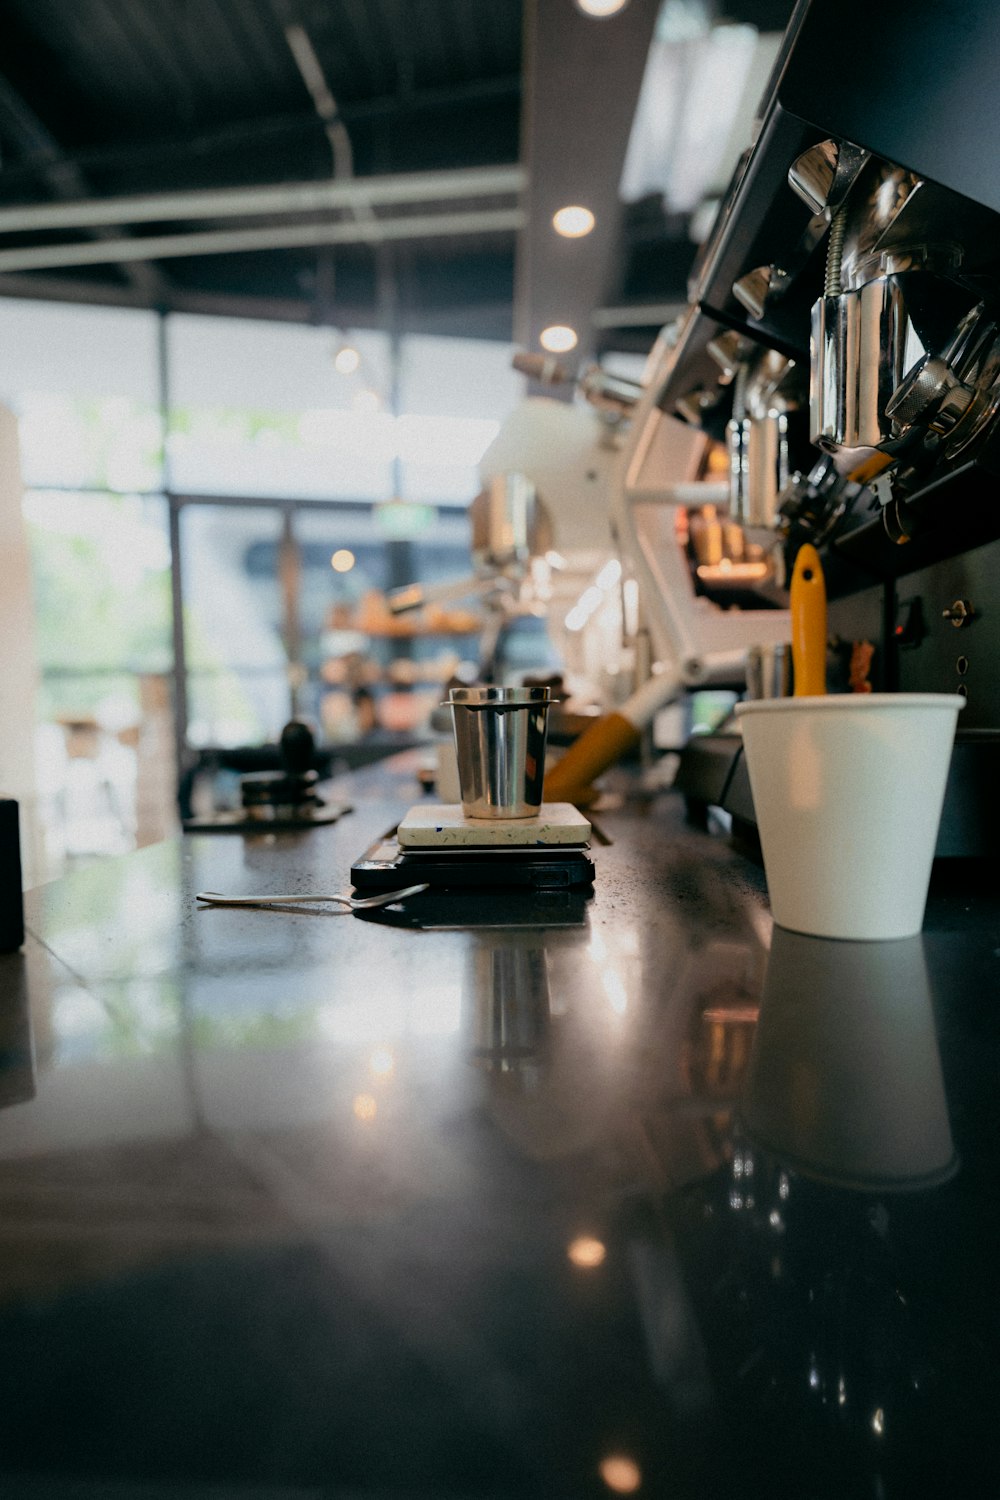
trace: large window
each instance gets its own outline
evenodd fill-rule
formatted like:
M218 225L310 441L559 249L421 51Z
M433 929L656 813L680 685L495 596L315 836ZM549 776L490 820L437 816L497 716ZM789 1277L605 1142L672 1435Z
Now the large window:
M382 334L360 334L350 340L360 359L356 369L342 374L334 363L342 341L329 330L211 317L173 316L168 323L170 386L170 487L179 492L268 497L383 500L391 493L394 446L389 340Z
M478 491L477 466L483 453L498 432L501 421L519 400L522 382L511 367L512 346L440 337L413 337L404 341L400 371L400 412L397 443L401 465L401 493L409 499L468 504Z
M54 829L53 857L106 852L164 836L173 823L178 765L205 749L272 741L293 711L312 716L323 739L344 745L361 735L418 733L450 672L477 656L475 607L453 609L411 628L387 624L386 591L405 582L461 577L471 570L465 510L478 491L477 462L522 392L505 343L407 336L395 347L386 335L267 323L0 299L0 398L18 417L40 669L38 766L42 811Z
M151 313L0 300L0 397L18 416L23 477L27 486L62 486L121 491L147 491L160 489L162 440L157 357L157 318Z

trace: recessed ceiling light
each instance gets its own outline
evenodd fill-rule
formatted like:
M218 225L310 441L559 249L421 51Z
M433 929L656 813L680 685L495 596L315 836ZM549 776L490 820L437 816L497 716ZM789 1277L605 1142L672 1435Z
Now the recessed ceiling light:
M334 570L340 573L349 572L355 565L355 555L348 549L339 549L331 556L331 565Z
M551 325L542 331L540 338L540 342L543 348L551 353L566 353L576 347L578 340L576 332L571 327L564 325Z
M582 1269L595 1269L602 1264L606 1256L606 1247L601 1241L591 1236L580 1236L572 1241L567 1248L567 1255L572 1264Z
M629 0L576 0L577 8L586 15L596 18L605 18L613 15L624 9Z
M600 1462L599 1469L601 1477L608 1488L618 1494L632 1494L640 1488L642 1481L641 1471L633 1459L624 1455L611 1455Z
M559 209L553 216L552 224L558 234L564 237L575 238L584 236L591 232L595 224L594 214L585 207L578 205L568 205Z

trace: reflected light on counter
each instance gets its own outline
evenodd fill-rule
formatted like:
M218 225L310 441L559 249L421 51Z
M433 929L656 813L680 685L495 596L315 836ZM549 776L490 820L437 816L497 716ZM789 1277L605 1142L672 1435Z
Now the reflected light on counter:
M568 205L559 209L553 216L552 223L557 233L566 238L579 238L588 234L594 229L595 221L593 213L582 205Z
M369 1061L370 1070L374 1076L381 1078L389 1077L394 1072L394 1055L387 1047L378 1047L370 1054Z
M369 1094L361 1094L354 1099L352 1107L354 1115L358 1120L366 1123L372 1121L377 1113L377 1102L374 1097Z
M567 1248L567 1255L572 1264L582 1269L593 1269L599 1267L604 1261L606 1257L606 1246L599 1240L590 1236L580 1236L572 1241Z
M627 996L622 980L617 970L609 966L602 970L601 975L602 983L612 1008L617 1014L622 1015L626 1012L628 1003Z
M631 1494L638 1490L642 1482L641 1471L635 1461L625 1455L611 1455L601 1461L599 1468L600 1476L608 1488L617 1494Z
M348 549L337 549L331 557L331 566L337 573L347 573L355 566L355 555Z
M545 350L551 353L563 353L571 351L577 345L578 337L574 329L566 325L550 325L540 333L540 343Z

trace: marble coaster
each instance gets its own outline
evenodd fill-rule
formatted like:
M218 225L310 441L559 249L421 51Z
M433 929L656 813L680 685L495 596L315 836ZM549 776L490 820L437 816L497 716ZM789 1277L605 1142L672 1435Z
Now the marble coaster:
M570 803L543 804L539 814L531 818L502 820L467 818L461 805L424 803L411 808L399 824L396 837L401 848L548 846L577 846L588 842L592 824Z

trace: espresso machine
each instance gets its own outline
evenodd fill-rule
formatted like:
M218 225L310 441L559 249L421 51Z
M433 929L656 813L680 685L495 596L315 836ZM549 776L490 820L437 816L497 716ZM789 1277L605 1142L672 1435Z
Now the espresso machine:
M742 158L690 277L688 312L656 379L655 410L695 425L729 448L731 513L746 527L768 529L782 554L786 579L803 542L820 549L829 600L828 682L833 690L958 692L965 697L937 853L992 855L1000 829L993 791L1000 752L1000 166L987 131L1000 103L1000 29L993 0L922 6L889 0L875 9L850 0L799 0L759 111L754 144ZM720 805L750 824L754 812L737 739L721 735L685 758L680 785L694 802Z

